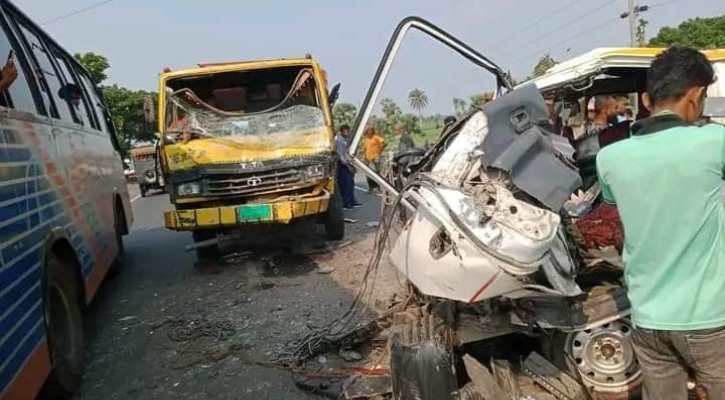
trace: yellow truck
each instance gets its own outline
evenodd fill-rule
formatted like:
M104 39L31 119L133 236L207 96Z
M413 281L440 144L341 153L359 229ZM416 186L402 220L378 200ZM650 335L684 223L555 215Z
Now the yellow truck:
M341 240L344 235L344 219L341 196L336 181L333 120L331 110L339 85L328 93L326 73L310 55L301 58L203 64L194 68L176 71L166 69L160 75L157 119L160 142L161 166L174 209L164 213L165 226L172 230L192 232L198 259L216 258L218 251L217 234L227 234L240 229L254 229L259 225L283 225L310 218L324 225L328 240Z

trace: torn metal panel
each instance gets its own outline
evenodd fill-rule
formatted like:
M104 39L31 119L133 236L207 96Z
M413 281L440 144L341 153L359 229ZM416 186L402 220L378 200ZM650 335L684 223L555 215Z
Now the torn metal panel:
M482 145L484 165L509 172L512 183L517 187L538 200L552 210L559 210L574 190L582 186L581 178L575 168L562 160L554 150L551 140L535 125L538 121L548 119L548 114L543 99L534 85L528 85L509 93L502 97L485 105L481 110L486 114L489 132Z

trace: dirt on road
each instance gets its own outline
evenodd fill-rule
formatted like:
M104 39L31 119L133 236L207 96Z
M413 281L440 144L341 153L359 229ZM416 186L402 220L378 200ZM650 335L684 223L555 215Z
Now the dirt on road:
M140 225L126 240L127 254L123 273L105 283L87 318L87 353L88 365L83 387L77 399L91 400L100 399L313 399L321 398L296 388L291 371L257 364L271 359L283 350L285 344L306 334L311 326L322 326L347 310L361 282L372 251L376 225L378 207L371 203L367 210L349 212L358 222L348 225L346 241L335 251L316 254L293 254L284 248L284 240L274 249L229 248L224 259L210 266L195 266L193 253L185 253L182 248L191 241L189 234L171 232L159 226ZM403 281L384 258L377 275L374 294L366 299L371 307L383 307L393 294L404 292ZM370 361L365 359L346 361L334 354L313 357L309 366L325 372ZM137 213L137 221L143 221L145 212L156 213L163 204L166 196L154 196L133 204L148 209ZM321 234L314 228L307 228L304 234L314 243L320 242Z

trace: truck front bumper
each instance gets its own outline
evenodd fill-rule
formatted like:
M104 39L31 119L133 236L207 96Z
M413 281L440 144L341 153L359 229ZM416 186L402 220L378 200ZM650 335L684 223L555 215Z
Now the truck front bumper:
M165 226L170 230L184 231L215 228L228 228L253 224L287 224L296 219L319 215L327 211L331 196L328 190L324 190L314 197L301 197L294 199L288 199L266 203L258 203L183 210L165 211L164 216Z

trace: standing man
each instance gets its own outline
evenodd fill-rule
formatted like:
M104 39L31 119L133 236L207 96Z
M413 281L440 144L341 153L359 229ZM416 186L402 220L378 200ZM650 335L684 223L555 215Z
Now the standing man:
M355 199L354 168L350 164L347 156L348 140L350 133L350 129L348 125L342 125L338 133L335 138L335 150L337 158L337 177L338 185L343 201L343 207L346 211L363 206Z
M385 138L378 134L372 126L368 124L365 129L364 134L364 155L366 163L376 172L380 173L380 168L381 156L386 146ZM367 182L370 194L371 193L379 192L379 185L367 176Z
M397 155L405 151L415 148L415 144L413 139L409 133L405 129L402 123L396 123L394 126L394 131L396 136L398 136L398 142ZM402 157L399 161L400 164L405 165L409 162L410 157Z
M625 240L624 250L625 276L631 308L635 351L644 376L644 399L686 400L688 371L694 372L696 379L705 389L709 400L725 400L725 215L725 206L719 194L725 165L725 126L710 124L699 127L693 124L702 114L707 87L715 81L713 67L703 54L693 48L671 47L656 57L647 72L647 87L643 102L651 109L652 116L634 123L631 130L632 136L602 149L597 156L597 170L604 201L617 207L623 224Z

